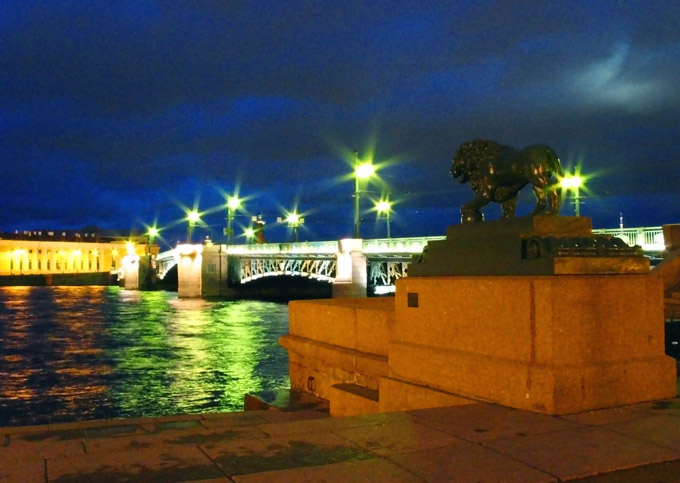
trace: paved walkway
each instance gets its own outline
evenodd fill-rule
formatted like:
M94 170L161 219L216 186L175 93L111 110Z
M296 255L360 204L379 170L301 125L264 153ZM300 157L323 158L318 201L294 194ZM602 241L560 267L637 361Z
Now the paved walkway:
M594 482L680 481L680 398L560 417L548 416L485 403L455 407L330 419L325 412L315 409L286 412L273 409L236 413L102 421L0 429L0 481L19 482L161 482L206 480L224 482L340 482L373 481L380 482L467 481L542 482L581 479Z

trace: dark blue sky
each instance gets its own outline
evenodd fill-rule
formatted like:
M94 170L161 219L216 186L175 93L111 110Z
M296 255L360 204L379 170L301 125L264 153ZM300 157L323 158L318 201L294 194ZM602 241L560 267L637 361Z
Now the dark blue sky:
M459 221L459 206L473 194L468 185L458 185L449 175L451 159L461 142L482 137L517 147L540 142L552 146L568 169L580 164L583 174L591 175L582 215L592 217L596 227L617 227L620 211L629 227L680 222L680 28L680 2L665 1L584 1L366 2L85 0L81 1L4 0L0 13L0 230L52 228L78 229L86 225L139 230L157 219L172 244L184 233L182 205L215 210L203 218L218 240L224 223L224 194L238 189L251 213L264 213L270 241L286 240L285 230L274 227L277 216L296 205L307 216L301 239L334 239L352 234L351 155L353 148L384 166L372 191L389 191L396 204L392 227L394 236L443 234L446 226ZM361 232L368 237L384 235L371 212ZM534 200L529 190L523 194L518 213L529 213ZM500 216L498 207L486 208L487 218ZM574 212L566 203L561 213Z

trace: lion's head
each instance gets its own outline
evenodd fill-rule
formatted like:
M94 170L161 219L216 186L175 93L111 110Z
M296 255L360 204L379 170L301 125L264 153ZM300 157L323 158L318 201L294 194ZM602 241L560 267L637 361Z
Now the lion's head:
M490 161L498 157L501 152L511 148L489 140L480 139L476 139L460 145L453 159L451 170L451 175L461 183L465 183L476 176L479 165L484 161Z

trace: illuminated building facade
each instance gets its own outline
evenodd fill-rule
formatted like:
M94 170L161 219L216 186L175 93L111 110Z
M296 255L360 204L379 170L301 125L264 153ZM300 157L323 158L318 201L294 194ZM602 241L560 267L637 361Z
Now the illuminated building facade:
M58 237L52 232L26 232L19 234L0 234L0 275L24 275L70 273L87 273L108 272L121 268L122 258L128 254L128 239L111 240L97 237L93 234L69 234L60 231ZM131 245L137 255L146 255L151 248L151 253L158 254L158 248L155 244L150 246L135 239Z

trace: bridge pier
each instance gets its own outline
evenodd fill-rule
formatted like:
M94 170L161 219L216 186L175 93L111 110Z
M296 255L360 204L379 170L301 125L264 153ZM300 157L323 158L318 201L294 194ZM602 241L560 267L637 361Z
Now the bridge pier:
M184 244L176 247L176 256L178 256L178 298L206 298L232 295L234 291L228 287L229 264L225 245L192 245Z
M203 245L184 244L178 245L175 249L175 256L179 259L177 260L178 278L178 298L200 298L202 295L202 281Z
M123 281L123 287L127 290L150 290L155 288L155 271L153 265L153 261L150 255L139 256L133 253L124 256L122 261Z
M332 298L361 298L367 296L367 259L363 253L363 239L345 239L338 242L339 250L336 256L336 277L333 285Z

